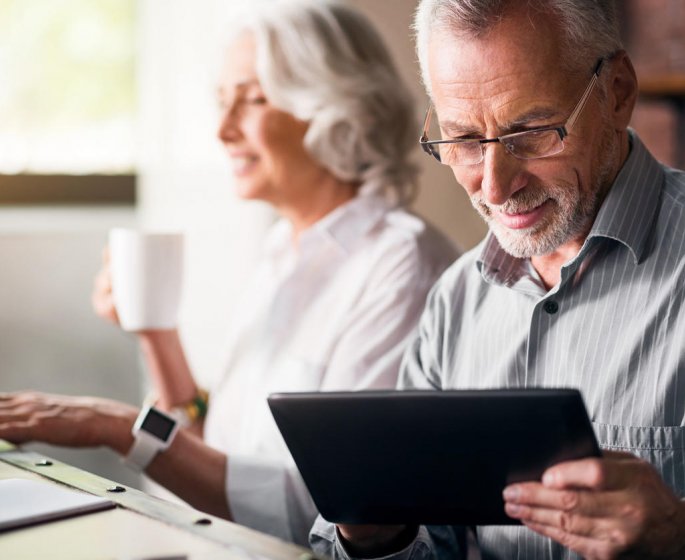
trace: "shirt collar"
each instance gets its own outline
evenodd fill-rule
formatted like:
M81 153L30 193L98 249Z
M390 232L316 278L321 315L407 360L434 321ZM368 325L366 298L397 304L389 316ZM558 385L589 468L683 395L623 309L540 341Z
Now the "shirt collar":
M333 210L300 234L298 244L299 251L304 252L321 247L332 248L344 254L349 254L357 241L370 231L395 204L391 197L385 195L382 190L362 187L357 196ZM273 256L294 249L292 242L292 226L286 219L280 219L273 227L266 239L265 248L267 255Z
M631 151L601 207L588 238L610 238L622 243L631 251L636 265L641 261L657 214L661 190L664 179L663 169L648 151L634 132L630 130Z
M490 231L482 243L480 255L476 262L479 271L486 282L511 288L515 287L519 290L533 295L537 294L544 288L529 259L523 259L512 256L505 251L501 246L495 235Z
M619 172L600 209L583 248L588 247L588 241L593 238L606 238L613 239L625 245L631 252L637 265L642 259L658 208L661 186L664 180L662 167L647 150L634 132L629 130L631 149L628 158ZM512 286L528 276L530 272L529 259L515 258L504 251L492 232L488 232L476 263L479 271L485 280L492 283L508 286ZM538 285L537 281L533 280L533 284ZM534 290L538 286L530 286Z

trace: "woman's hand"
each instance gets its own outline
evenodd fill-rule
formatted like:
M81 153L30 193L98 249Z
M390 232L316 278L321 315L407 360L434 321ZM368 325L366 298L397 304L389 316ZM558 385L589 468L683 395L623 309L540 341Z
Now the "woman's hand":
M146 370L150 373L158 399L157 406L167 411L172 407L188 402L194 398L197 393L197 388L185 356L177 329L167 329L161 330L149 329L134 332L140 342L143 355L146 365ZM102 256L102 267L96 276L91 301L96 315L120 327L119 319L113 299L109 248L105 246Z
M102 256L102 267L95 277L93 292L91 298L93 308L96 314L102 318L118 326L119 322L118 314L113 301L110 262L110 255L109 248L105 246Z
M121 454L127 453L133 441L131 430L138 413L136 408L127 404L102 398L53 395L34 392L21 392L17 393L0 393L0 438L19 444L34 441L69 447L86 447L107 446Z

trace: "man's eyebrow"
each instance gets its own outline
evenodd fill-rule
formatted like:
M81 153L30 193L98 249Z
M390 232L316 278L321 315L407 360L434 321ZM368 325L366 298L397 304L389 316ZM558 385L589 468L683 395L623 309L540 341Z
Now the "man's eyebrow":
M546 107L539 107L531 110L513 119L502 124L501 129L502 133L506 133L524 128L533 122L545 121L550 120L556 117L561 118L562 114L558 109ZM439 121L439 127L451 136L464 135L478 135L483 133L477 126L453 119Z
M512 130L527 126L532 122L536 122L549 120L555 117L560 117L561 115L560 110L546 107L542 107L540 108L535 108L503 124L502 128L505 130Z
M460 121L454 120L442 120L438 123L440 128L450 135L463 134L479 134L478 128L474 126Z

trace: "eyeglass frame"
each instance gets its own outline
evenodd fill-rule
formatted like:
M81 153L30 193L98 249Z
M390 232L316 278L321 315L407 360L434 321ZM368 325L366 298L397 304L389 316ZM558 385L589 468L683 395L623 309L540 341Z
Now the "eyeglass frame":
M550 125L491 138L479 139L475 138L447 140L428 140L427 135L433 110L433 104L429 104L424 121L423 131L419 141L423 151L432 156L440 163L442 163L439 151L435 146L442 144L472 144L477 143L481 145L481 155L479 160L474 162L454 165L463 166L480 164L484 158L486 143L500 142L512 156L522 160L539 159L558 154L564 149L564 139L568 136L569 132L575 124L586 104L598 81L600 72L607 57L601 57L596 64L592 76L581 97L568 118L563 125ZM535 133L542 132L552 130L558 133L562 146L559 151L545 155L525 158L518 156L509 150L506 144L503 140Z

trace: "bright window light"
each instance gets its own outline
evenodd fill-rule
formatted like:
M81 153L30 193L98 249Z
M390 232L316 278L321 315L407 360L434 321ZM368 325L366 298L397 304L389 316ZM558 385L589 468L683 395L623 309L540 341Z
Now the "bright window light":
M0 173L9 174L22 173L51 174L131 173L135 167L134 125L135 107L135 0L0 0L0 142Z

